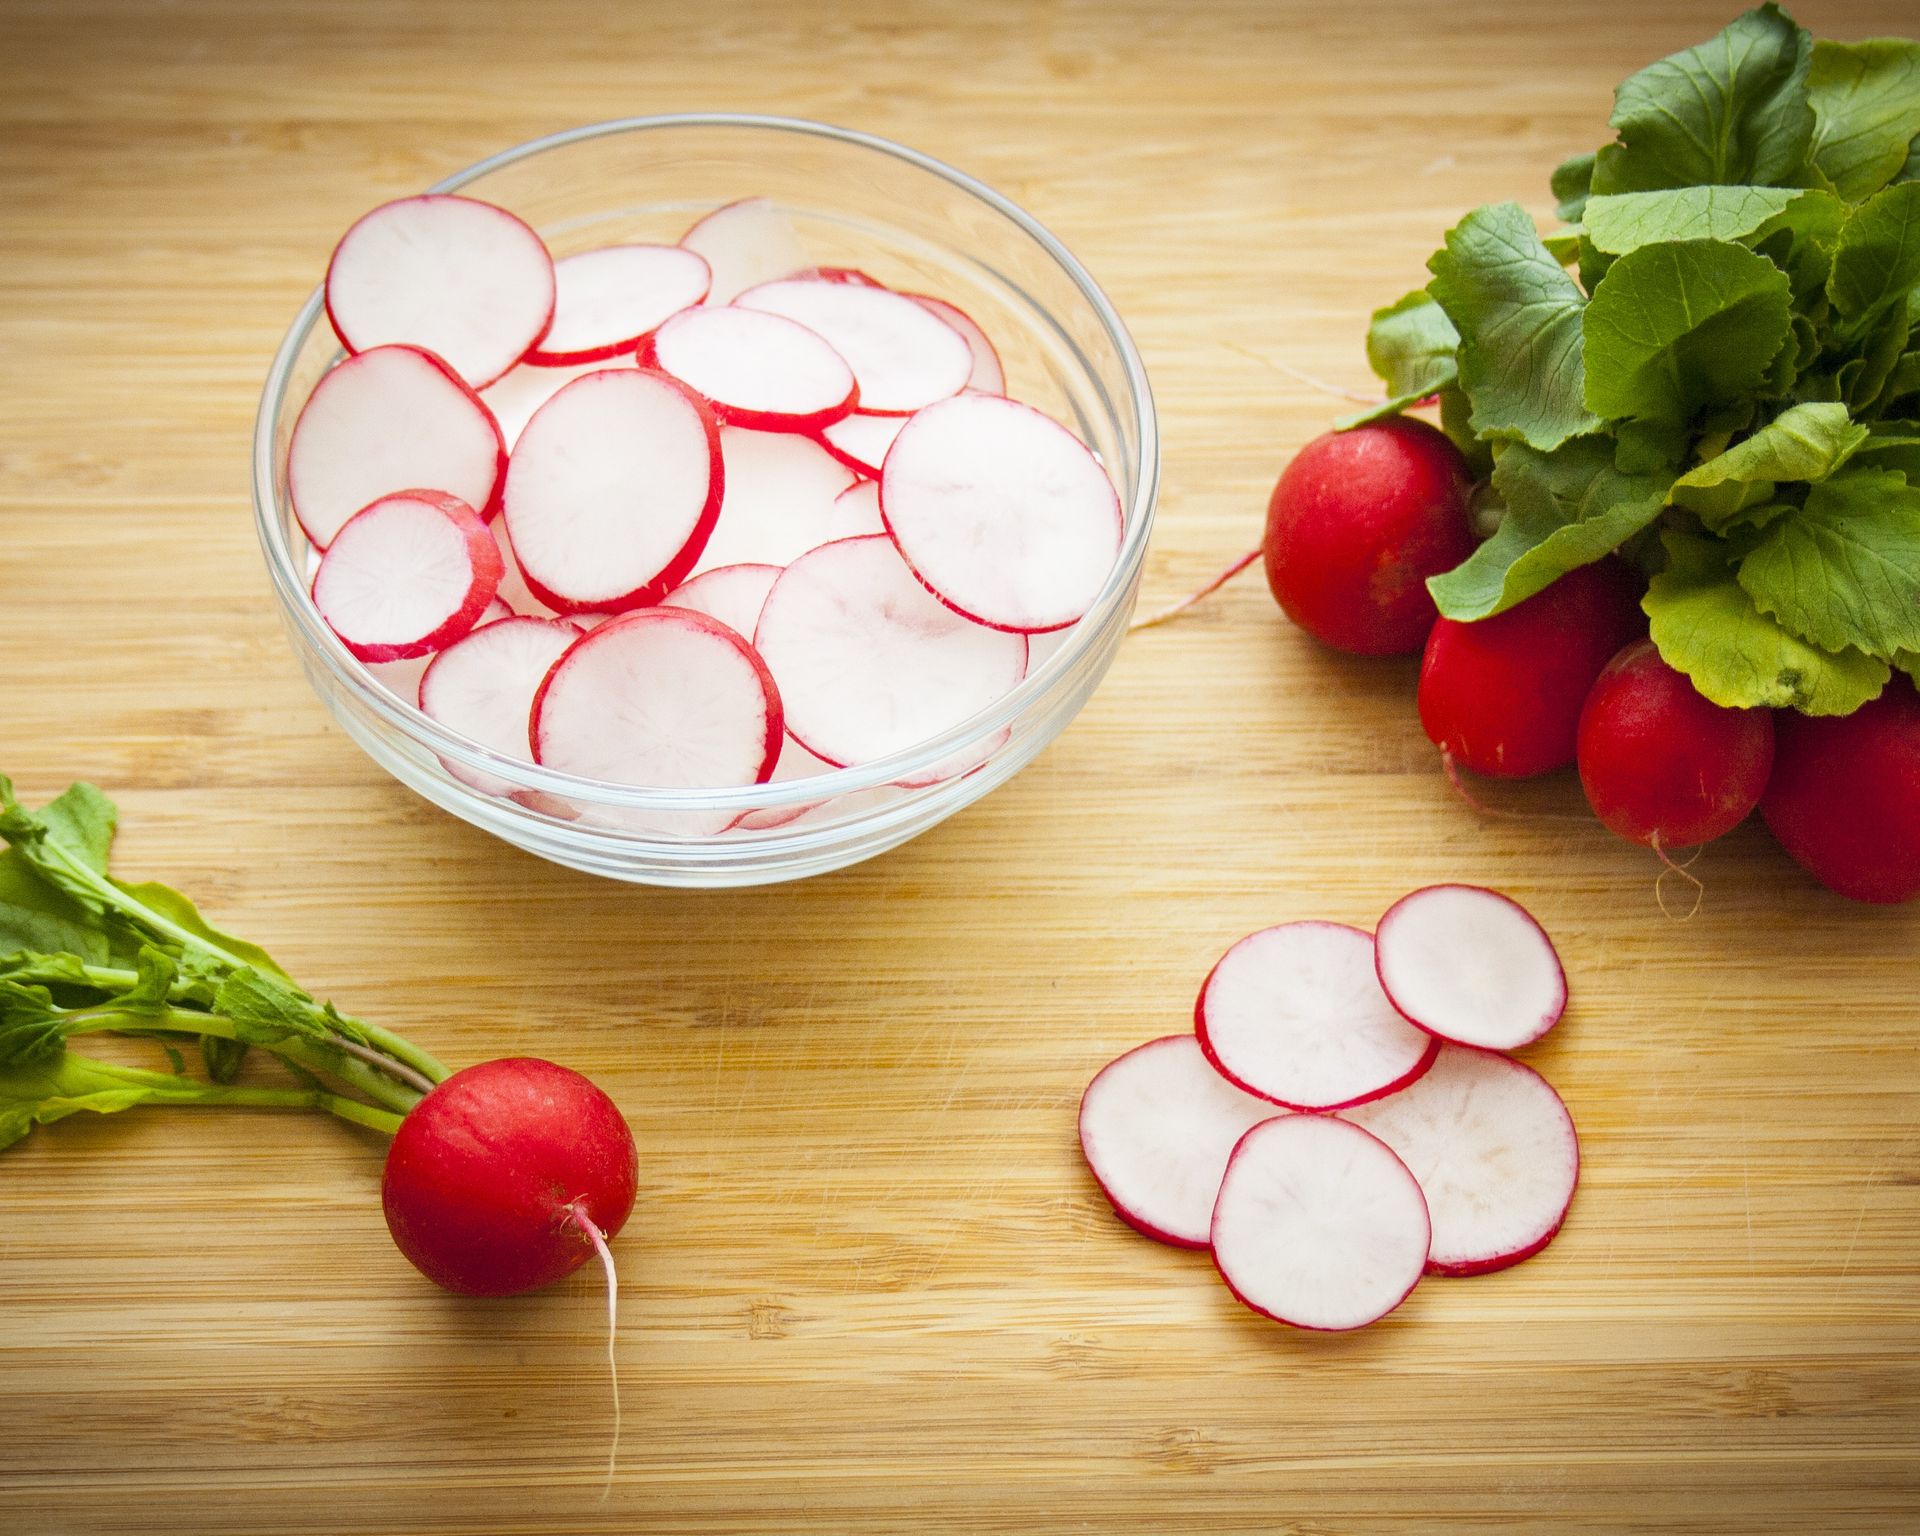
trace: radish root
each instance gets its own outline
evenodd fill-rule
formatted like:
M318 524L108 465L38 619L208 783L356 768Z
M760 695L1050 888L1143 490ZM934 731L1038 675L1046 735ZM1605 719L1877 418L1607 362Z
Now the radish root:
M1675 862L1661 845L1659 836L1656 831L1651 838L1650 847L1663 866L1655 884L1656 901L1665 917L1675 922L1685 922L1696 916L1704 901L1705 883L1691 872L1691 867L1701 856L1705 846L1698 847L1684 863ZM1678 916L1668 908L1663 885L1669 875L1676 875L1693 888L1693 903L1686 912Z
M1535 821L1576 822L1591 825L1592 817L1560 813L1520 811L1496 807L1485 801L1469 787L1463 778L1459 764L1450 751L1443 747L1440 754L1444 773L1456 793L1475 811L1490 818Z
M1130 633L1154 627L1177 616L1212 594L1261 558L1262 549L1256 548L1239 557L1223 571L1191 594L1144 617L1136 617L1128 627Z
M601 1504L608 1501L616 1468L621 1428L621 1407L616 1349L618 1284L616 1268L604 1233L588 1214L583 1202L577 1201L569 1207L568 1217L586 1234L596 1251L604 1272L607 1300L607 1357L612 1405L612 1427L605 1478L600 1499Z
M1327 382L1283 362L1277 361L1232 342L1226 342L1226 348L1252 360L1259 362L1292 379L1324 393L1362 406L1378 406L1385 403L1385 396L1362 394Z

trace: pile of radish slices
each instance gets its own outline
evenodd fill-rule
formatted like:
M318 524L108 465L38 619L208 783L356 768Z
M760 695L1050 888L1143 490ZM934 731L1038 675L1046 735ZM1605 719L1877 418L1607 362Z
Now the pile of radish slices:
M427 195L389 203L360 218L336 247L325 281L326 310L347 355L317 383L293 430L286 463L289 501L313 551L311 595L318 613L354 656L433 719L494 750L597 781L655 788L719 788L816 775L907 750L987 708L1028 675L1031 640L1075 625L1102 591L1122 543L1121 503L1098 457L1052 418L1009 397L998 352L970 316L939 298L892 290L858 270L812 266L787 218L765 198L732 203L702 218L676 245L614 245L553 259L538 234L506 210L461 196ZM908 789L977 767L992 744L905 785ZM485 793L511 793L497 776L448 766Z
M1120 1217L1145 1235L1176 1246L1208 1249L1231 1292L1254 1312L1307 1329L1342 1330L1368 1325L1399 1306L1424 1273L1461 1276L1503 1269L1539 1252L1561 1228L1577 1182L1580 1155L1572 1119L1557 1093L1537 1072L1504 1054L1539 1039L1560 1019L1567 998L1564 972L1545 930L1511 899L1480 887L1444 884L1415 891L1390 907L1373 933L1329 922L1294 922L1254 933L1230 948L1205 980L1195 1010L1195 1032L1156 1039L1118 1058L1094 1077L1082 1100L1078 1131L1090 1170Z

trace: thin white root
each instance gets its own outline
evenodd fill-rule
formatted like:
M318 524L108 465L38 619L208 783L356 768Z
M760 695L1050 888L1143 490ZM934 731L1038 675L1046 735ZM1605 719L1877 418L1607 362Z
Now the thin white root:
M604 1271L607 1299L607 1356L612 1406L612 1427L605 1478L600 1500L603 1504L608 1501L616 1468L621 1428L621 1407L616 1349L618 1284L616 1268L604 1233L588 1214L583 1202L576 1202L570 1207L569 1216L588 1237L598 1256Z
M1650 842L1650 847L1663 866L1655 885L1656 902L1665 917L1672 921L1685 922L1696 916L1704 901L1705 883L1691 872L1691 867L1701 856L1705 846L1697 847L1685 863L1675 862L1661 846L1659 835L1655 832ZM1663 884L1670 874L1679 876L1683 881L1692 886L1694 892L1692 905L1685 913L1678 916L1668 908Z
M1385 403L1385 396L1362 394L1327 382L1285 363L1268 357L1232 342L1227 342L1228 349L1261 363L1290 378L1326 394L1364 406L1377 406Z
M1157 626L1177 616L1216 591L1261 558L1262 549L1256 548L1238 558L1225 570L1194 592L1174 603L1142 617L1136 617L1128 627L1130 633Z
M1454 790L1474 811L1489 818L1525 821L1552 821L1591 824L1593 817L1549 812L1534 812L1506 809L1494 806L1482 799L1463 779L1460 766L1449 750L1442 748L1440 753L1445 775Z

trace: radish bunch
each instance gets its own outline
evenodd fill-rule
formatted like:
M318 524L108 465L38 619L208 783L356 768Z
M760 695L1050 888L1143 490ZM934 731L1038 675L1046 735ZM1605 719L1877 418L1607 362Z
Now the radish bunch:
M1098 458L1058 422L1008 396L1000 354L973 318L941 298L893 290L858 269L815 266L780 210L763 198L730 204L700 219L676 245L619 244L553 259L538 235L509 212L466 197L429 195L391 202L359 219L336 248L326 277L326 311L347 354L314 388L288 444L287 495L313 552L312 603L348 650L429 717L494 751L602 782L658 788L720 788L823 774L907 750L984 710L1028 675L1031 638L1069 629L1091 608L1112 570L1124 531L1119 496ZM779 815L691 822L677 815L671 831L696 835L779 824ZM482 793L511 794L499 776L449 766ZM979 766L973 751L908 788ZM670 830L632 817L628 830Z
M1509 1267L1542 1250L1562 1226L1577 1182L1580 1155L1572 1120L1559 1096L1535 1071L1503 1054L1539 1039L1561 1018L1568 990L1554 945L1532 917L1505 896L1476 886L1438 885L1413 892L1390 907L1373 934L1330 922L1295 922L1256 932L1231 947L1208 975L1196 1003L1194 1032L1156 1039L1117 1058L1089 1083L1078 1116L1081 1146L1094 1177L1120 1217L1146 1235L1174 1246L1209 1249L1227 1287L1254 1312L1304 1328L1341 1331L1371 1323L1400 1305L1423 1274L1472 1275Z

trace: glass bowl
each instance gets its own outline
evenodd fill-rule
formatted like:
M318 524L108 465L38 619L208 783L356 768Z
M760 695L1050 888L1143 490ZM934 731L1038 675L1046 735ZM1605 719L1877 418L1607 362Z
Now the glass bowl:
M433 192L462 191L511 209L539 230L557 256L620 240L674 241L698 215L735 198L766 194L785 210L817 264L860 266L890 285L936 294L967 309L999 346L1012 394L1065 422L1100 456L1117 484L1126 519L1121 552L1099 597L1080 624L1035 640L1028 677L985 711L904 753L810 778L721 790L648 790L577 778L499 754L433 721L386 688L334 638L307 598L307 549L286 497L286 456L292 425L315 383L341 354L315 291L289 329L267 377L254 437L253 490L259 539L289 637L310 683L346 733L379 765L434 804L533 854L604 877L663 885L709 887L772 883L841 868L894 847L988 793L1032 760L1077 714L1110 666L1131 614L1157 493L1158 449L1154 408L1138 352L1114 308L1078 261L1036 221L986 186L924 155L872 136L802 120L731 115L681 115L619 120L552 135L500 153L438 183Z

